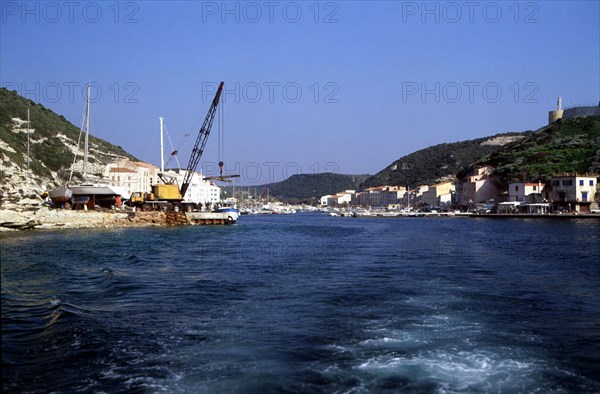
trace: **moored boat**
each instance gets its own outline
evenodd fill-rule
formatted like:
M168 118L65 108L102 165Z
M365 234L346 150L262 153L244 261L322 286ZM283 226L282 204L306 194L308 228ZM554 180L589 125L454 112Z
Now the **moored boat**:
M228 223L232 223L236 222L240 215L240 211L236 208L230 207L222 207L213 211L213 213L215 213L223 215L226 219Z
M240 214L239 210L234 208L227 207L223 207L210 212L186 212L185 214L189 223L194 224L234 224L237 220Z

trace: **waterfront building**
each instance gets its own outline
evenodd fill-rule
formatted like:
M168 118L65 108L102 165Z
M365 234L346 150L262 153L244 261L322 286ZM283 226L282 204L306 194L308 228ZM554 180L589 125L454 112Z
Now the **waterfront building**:
M365 191L361 192L359 197L358 200L360 205L365 207L369 206L369 198L370 194L368 191Z
M103 171L103 175L104 179L108 179L108 184L121 192L122 196L127 198L134 192L151 192L152 185L159 182L159 168L151 164L143 162L126 160L122 160L106 165Z
M422 202L427 205L434 206L439 206L445 204L450 204L455 190L455 185L451 182L442 182L437 184L429 186L427 190L422 194Z
M472 206L475 204L485 203L490 201L494 201L499 193L496 185L491 181L490 176L493 169L491 166L484 166L475 168L473 174L467 177L465 181L460 183L460 186L456 188L457 192L457 199L460 205L465 206Z
M376 207L384 207L390 209L397 209L398 203L402 202L402 199L406 190L403 186L378 186L376 187L371 187L364 190L362 192L356 193L352 201L352 205L358 205Z
M327 206L337 206L342 205L345 203L349 205L351 203L352 197L352 195L356 192L353 190L346 190L343 192L341 192L335 195L328 196L326 203Z
M327 206L328 204L327 202L330 197L332 197L332 195L325 195L320 198L320 205L323 207Z
M376 187L372 187L365 190L368 196L368 205L372 206L373 207L381 207L382 205L382 193L385 189L385 186L380 186Z
M508 191L508 202L537 202L532 195L536 195L536 194L541 196L545 185L540 182L535 183L525 182L514 182L509 184Z
M415 207L423 204L423 195L428 192L430 186L426 185L419 185L412 189L407 189L404 193L402 197L402 203L406 206Z
M598 177L590 175L565 174L558 176L553 176L551 183L552 186L551 199L554 209L558 211L564 210L585 213L590 212L590 205L597 203L596 198Z
M397 209L399 204L401 203L406 192L406 188L401 186L386 186L382 192L382 206L383 206L389 209Z

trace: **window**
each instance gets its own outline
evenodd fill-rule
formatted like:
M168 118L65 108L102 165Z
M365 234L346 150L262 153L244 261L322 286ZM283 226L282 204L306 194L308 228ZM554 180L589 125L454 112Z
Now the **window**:
M515 185L515 191L518 191L519 190L519 186L517 185Z
M584 180L580 180L579 182L579 186L584 186Z
M592 180L589 181L589 186L593 186L594 185L594 181Z
M568 179L570 180L563 180L562 183L563 186L572 186L573 184L573 183L572 179Z
M582 192L582 201L587 202L588 198L588 193L586 192Z
M558 186L560 185L560 181L556 180L553 180L552 182L552 186Z

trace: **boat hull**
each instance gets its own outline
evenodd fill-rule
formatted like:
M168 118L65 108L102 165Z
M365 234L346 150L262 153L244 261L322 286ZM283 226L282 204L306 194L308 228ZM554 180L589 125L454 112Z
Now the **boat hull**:
M73 193L72 190L67 187L59 187L57 188L52 190L48 192L48 195L51 200L55 203L64 203L68 202L71 198Z
M185 214L189 223L194 224L234 224L237 220L239 216L239 211L236 209L222 209L211 212L186 212Z

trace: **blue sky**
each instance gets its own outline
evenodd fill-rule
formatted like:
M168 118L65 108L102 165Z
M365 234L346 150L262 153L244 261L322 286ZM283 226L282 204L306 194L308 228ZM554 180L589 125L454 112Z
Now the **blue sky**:
M224 125L226 171L242 173L242 184L276 181L297 172L375 173L403 155L434 144L475 138L502 132L536 129L546 124L548 111L553 109L560 94L565 105L598 103L600 96L600 10L599 1L492 2L392 2L262 2L19 2L1 1L0 83L80 124L85 83L92 80L97 96L92 106L91 133L123 147L142 160L158 164L158 117L163 115L174 146L180 148L179 161L185 165L198 130L208 110L212 89L221 80L225 81ZM218 158L216 122L203 159L203 167L210 172Z

